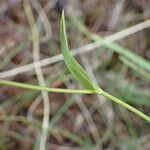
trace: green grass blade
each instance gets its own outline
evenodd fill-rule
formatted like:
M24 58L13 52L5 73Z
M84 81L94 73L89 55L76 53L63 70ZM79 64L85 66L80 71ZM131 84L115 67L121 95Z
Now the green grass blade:
M29 43L28 41L24 41L22 42L14 49L9 53L8 53L4 59L0 61L0 70L1 70L10 62L13 57L14 57L19 53L25 48L28 47Z
M141 67L147 71L148 72L150 72L150 61L145 59L146 58L144 58L133 52L127 48L125 48L114 42L111 42L105 39L98 35L91 33L86 27L82 21L73 14L71 12L71 17L70 17L74 25L78 28L80 32L88 37L92 40L96 42L96 43L117 53L121 56L123 56L134 63L136 65Z
M150 73L144 70L143 68L139 67L133 63L131 63L133 62L129 60L122 56L121 55L120 59L123 63L135 71L139 74L143 76L141 77L143 77L147 80L150 81Z

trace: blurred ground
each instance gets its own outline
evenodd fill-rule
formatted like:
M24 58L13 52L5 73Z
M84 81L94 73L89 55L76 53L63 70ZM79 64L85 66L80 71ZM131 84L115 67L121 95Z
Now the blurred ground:
M93 150L97 149L112 150L150 150L150 125L134 114L119 106L110 102L104 98L91 95L65 94L49 93L51 113L50 118L50 126L47 142L47 150L65 150L78 149ZM89 43L94 42L87 36L82 34L77 26L73 25L72 20L69 16L69 10L72 9L72 14L76 14L82 21L90 32L97 34L103 37L107 36L144 21L150 19L150 1L146 0L61 0L31 0L30 4L32 8L37 25L40 37L40 60L60 54L61 52L59 33L61 9L65 7L67 28L67 33L70 49L76 48ZM38 149L39 138L43 113L43 106L41 94L40 92L19 89L0 85L0 150L25 150ZM91 76L95 79L102 88L117 97L121 98L148 115L150 115L150 92L149 94L150 83L126 65L120 61L118 54L102 47L87 53L82 53L80 56L76 57L82 66L88 70L92 70ZM33 57L31 37L31 33L28 20L25 13L22 0L0 0L0 73L28 64L33 63ZM58 88L81 88L79 84L69 72L63 61L56 62L41 68L46 81L47 86ZM148 60L150 59L150 27L120 40L116 42ZM13 76L5 78L6 79L23 83L38 84L37 78L34 69L30 69L32 70ZM98 132L98 137L94 138L93 133L90 127L94 125ZM105 104L98 102L104 100ZM15 117L9 119L10 115ZM88 120L88 116L92 122Z

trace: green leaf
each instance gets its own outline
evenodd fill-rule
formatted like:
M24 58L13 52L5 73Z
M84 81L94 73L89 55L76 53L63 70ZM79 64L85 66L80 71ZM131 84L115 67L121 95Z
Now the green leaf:
M77 62L71 55L69 51L69 49L67 39L66 33L65 20L64 12L63 10L62 14L60 30L60 35L62 51L63 52L64 60L67 66L70 71L75 77L82 85L84 87L87 89L94 90L100 90L100 88L92 82L92 81L86 72Z

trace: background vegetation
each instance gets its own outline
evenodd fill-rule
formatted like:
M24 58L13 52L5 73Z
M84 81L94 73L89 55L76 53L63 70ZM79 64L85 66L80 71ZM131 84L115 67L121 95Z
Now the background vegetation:
M148 150L150 146L149 142L150 138L150 127L148 122L125 108L109 100L101 95L91 94L89 90L68 90L71 89L83 89L82 85L82 81L78 82L70 72L63 60L60 37L60 22L62 9L65 9L67 34L69 46L71 53L86 71L91 80L105 91L120 99L149 116L150 96L149 88L150 84L150 43L149 32L150 22L149 1L143 0L134 0L130 1L120 0L75 0L33 0L29 1L25 0L1 0L0 3L0 149L5 150L21 149L28 150L33 149L48 150L87 149L92 150L107 149L114 150L118 149L127 150L141 149ZM76 74L77 79L80 76ZM38 88L42 87L42 91Z

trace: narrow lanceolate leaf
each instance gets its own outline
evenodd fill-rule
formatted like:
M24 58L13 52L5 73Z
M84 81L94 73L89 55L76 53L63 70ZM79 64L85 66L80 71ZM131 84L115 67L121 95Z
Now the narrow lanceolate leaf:
M85 71L77 62L71 55L69 51L68 43L67 41L66 30L65 23L64 10L62 13L61 24L60 29L60 33L61 45L64 58L64 60L67 66L70 71L75 77L82 85L83 86L87 89L94 90L100 90L98 86L95 85Z

